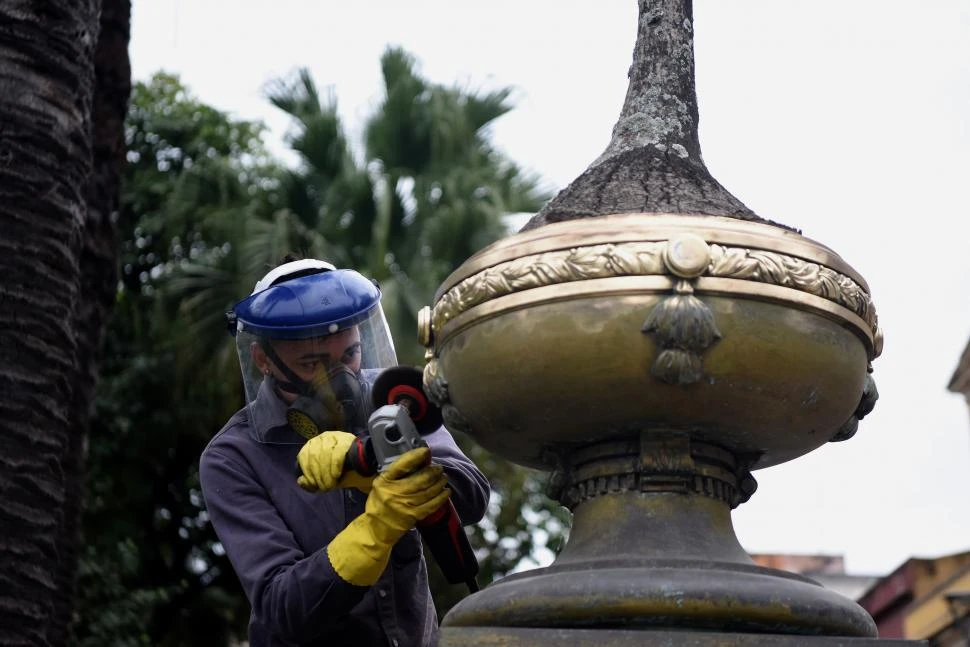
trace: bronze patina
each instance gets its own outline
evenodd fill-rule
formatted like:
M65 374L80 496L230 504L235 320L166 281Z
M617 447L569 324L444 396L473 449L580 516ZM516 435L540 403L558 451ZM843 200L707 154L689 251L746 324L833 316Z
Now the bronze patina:
M754 214L713 179L700 158L693 79L692 10L689 0L641 1L637 41L627 99L607 151L519 232L475 254L449 277L420 316L420 338L428 349L425 384L450 428L470 434L481 445L520 464L551 471L554 495L575 514L569 542L551 566L510 576L461 601L443 621L442 645L727 645L868 645L877 633L873 621L861 607L805 577L754 565L734 534L730 512L756 491L752 471L795 459L829 442L849 439L878 396L870 373L883 341L870 291L863 277L828 247Z
M869 366L880 350L881 337L866 281L829 249L795 233L765 224L712 217L623 214L595 220L565 221L509 237L468 260L442 287L432 309L422 317L433 353L425 369L426 386L442 406L447 425L472 435L482 446L522 464L553 471L557 498L575 512L569 543L552 566L508 577L458 605L445 621L446 644L471 644L461 637L465 628L641 628L866 637L874 636L874 623L860 607L805 578L753 565L734 534L729 513L757 488L750 471L792 460L844 435L871 407Z

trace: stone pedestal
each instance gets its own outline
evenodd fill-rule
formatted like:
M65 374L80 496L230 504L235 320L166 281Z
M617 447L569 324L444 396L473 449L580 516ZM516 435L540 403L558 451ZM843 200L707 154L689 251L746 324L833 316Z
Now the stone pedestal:
M481 647L683 647L926 647L926 641L884 640L869 638L820 637L771 634L747 634L686 631L624 630L607 630L591 629L583 630L487 628L444 628L440 643L442 647L472 646Z

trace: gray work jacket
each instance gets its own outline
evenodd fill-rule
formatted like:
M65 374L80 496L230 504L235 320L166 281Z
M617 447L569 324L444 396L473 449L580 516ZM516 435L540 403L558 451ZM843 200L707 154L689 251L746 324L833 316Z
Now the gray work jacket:
M429 588L419 532L411 530L394 547L388 567L373 587L360 587L345 582L335 573L325 549L331 539L364 510L366 494L354 489L309 494L296 485L295 462L303 440L285 423L286 404L264 390L253 406L269 407L260 413L259 420L279 423L262 430L252 430L247 407L236 413L210 443L201 456L200 477L208 514L251 604L250 647L306 645L336 645L408 647L437 644L438 623ZM489 499L489 482L457 446L448 431L442 428L424 437L432 449L433 461L445 467L456 508L464 524L477 523L483 516Z

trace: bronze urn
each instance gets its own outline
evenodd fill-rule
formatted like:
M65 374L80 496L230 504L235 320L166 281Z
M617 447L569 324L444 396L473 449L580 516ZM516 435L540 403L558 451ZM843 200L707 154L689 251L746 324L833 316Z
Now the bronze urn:
M866 280L832 250L790 228L759 218L713 179L701 161L693 83L692 12L689 0L641 1L637 43L626 102L608 150L522 229L472 256L446 280L420 318L420 335L429 352L424 383L450 428L467 433L485 448L522 465L551 471L555 496L575 514L568 543L551 566L505 577L459 603L442 622L442 645L642 645L855 644L875 637L875 625L863 608L804 577L755 565L742 548L732 528L731 510L754 494L752 471L798 458L824 444L851 437L877 397L870 364L881 353L882 337Z

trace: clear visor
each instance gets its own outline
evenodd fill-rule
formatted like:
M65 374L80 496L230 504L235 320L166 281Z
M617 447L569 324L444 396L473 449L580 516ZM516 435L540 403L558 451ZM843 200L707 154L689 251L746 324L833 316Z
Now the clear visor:
M277 339L251 333L242 326L235 336L246 396L252 435L257 442L275 444L300 444L322 431L340 430L358 434L366 432L366 421L371 412L370 386L381 370L397 365L396 355L383 312L378 304L362 322L327 335L297 339Z

